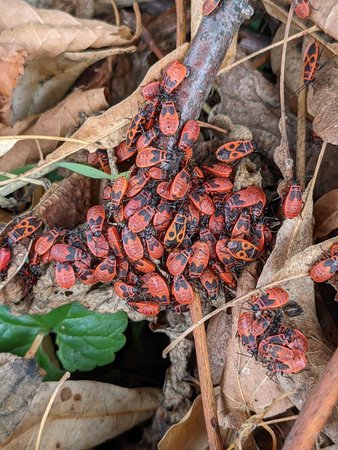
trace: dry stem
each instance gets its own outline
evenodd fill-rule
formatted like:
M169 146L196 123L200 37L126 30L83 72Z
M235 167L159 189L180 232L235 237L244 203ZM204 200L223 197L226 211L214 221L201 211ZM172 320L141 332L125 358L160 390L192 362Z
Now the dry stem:
M175 0L176 8L176 47L178 47L183 44L186 40L186 15L185 0Z
M301 87L298 97L297 120L297 141L296 164L296 173L303 191L305 186L306 150L306 99L307 91L306 86L303 90ZM300 73L299 75L300 85L304 84L303 83L303 66L301 65Z
M210 450L221 450L222 448L218 422L217 419L216 407L213 390L208 351L207 349L206 334L204 326L196 329L193 331L199 377L202 399L203 408ZM198 322L203 316L200 296L196 291L194 301L190 307L190 310L193 323Z

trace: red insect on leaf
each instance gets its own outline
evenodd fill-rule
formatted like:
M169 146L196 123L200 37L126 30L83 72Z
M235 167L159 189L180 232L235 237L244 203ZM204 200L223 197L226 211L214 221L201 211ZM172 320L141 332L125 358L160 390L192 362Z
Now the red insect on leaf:
M170 302L170 295L167 283L165 279L160 275L156 273L150 273L145 275L141 278L143 285L147 292L152 298L151 300L160 304L161 305L168 305Z
M136 165L141 168L145 168L149 167L154 166L161 163L162 162L166 161L167 157L167 151L149 147L139 152L136 158Z
M277 360L284 363L288 363L288 361L293 359L293 351L283 346L273 344L269 344L268 342L263 339L260 343L258 349L258 357L264 360L273 361Z
M202 8L202 12L204 16L208 16L209 15L218 7L222 0L203 0Z
M87 231L86 234L86 243L91 253L95 256L99 258L103 258L107 256L109 251L109 246L107 241L105 237L101 232L101 234L97 234L90 232L92 231Z
M317 263L311 268L309 273L312 280L318 283L321 283L326 281L333 277L333 275L337 272L338 268L338 254Z
M275 319L275 317L272 312L273 311L267 310L263 311L262 311L254 321L252 327L252 332L255 337L261 336L262 335L267 331L269 327L271 327Z
M206 290L208 297L211 301L217 299L217 298L219 294L219 281L217 276L213 270L209 268L206 268L202 273L200 277L200 281L205 290Z
M4 272L7 268L11 259L11 254L10 250L4 247L3 247L1 248L0 249L0 272Z
M160 81L153 81L144 86L141 91L141 94L145 100L152 100L156 99L160 97L162 93L162 82Z
M175 108L174 102L170 101L166 102L163 102L162 105L159 118L159 126L162 133L167 136L174 135L178 129L179 123L179 117L177 112Z
M302 19L304 19L308 18L311 13L311 7L308 0L294 0L296 4L294 11L297 16Z
M128 301L128 304L131 308L139 313L150 317L158 315L160 311L160 306L157 302L143 301Z
M135 233L139 233L145 229L149 224L153 217L155 213L155 210L150 206L145 206L130 217L128 223L128 227L131 231Z
M112 255L111 255L107 257L96 266L94 274L95 274L96 279L100 282L104 283L108 283L112 281L116 278L117 272L117 265L116 258Z
M170 196L174 199L182 199L187 193L190 187L190 177L189 173L186 169L182 169L174 178L170 186Z
M74 286L75 282L75 275L74 270L71 264L67 262L58 262L56 263L55 272L55 279L57 283L61 288L66 289L70 289Z
M255 150L254 146L252 142L248 140L237 141L229 142L223 145L217 149L216 154L216 158L222 162L233 162L246 156L250 154Z
M303 203L302 202L302 192L300 184L293 180L288 193L283 204L283 211L285 218L290 219L294 219L292 218L298 217L301 212Z
M163 88L165 92L169 94L173 92L181 83L187 75L187 68L180 61L176 60L171 63L164 69L163 78Z
M316 41L310 43L306 49L304 53L303 64L304 69L303 72L303 80L305 85L307 85L314 81L316 72L318 67L319 53L319 47Z
M174 219L168 228L164 237L163 242L164 246L168 248L175 248L179 246L182 242L185 236L186 230L186 217L183 213L178 212L174 218Z
M200 278L201 274L206 268L209 262L210 254L209 246L206 242L200 241L196 241L192 247L192 255L189 261L189 275L190 279L195 279Z
M118 230L115 226L112 225L107 228L106 233L107 240L110 247L118 258L123 258L123 253L120 234Z
M141 241L139 237L134 233L126 227L122 230L122 242L124 250L128 257L130 261L134 262L135 261L143 258L144 252L143 246Z
M33 216L29 216L19 221L8 234L7 239L9 244L11 245L16 243L27 237L32 236L38 229L42 224L41 220Z
M94 233L100 234L102 232L104 221L106 216L105 209L102 205L96 205L92 207L87 211L87 223L91 232Z
M266 289L265 293L259 296L252 299L252 307L253 311L281 308L288 302L289 298L287 291L280 287L277 286L272 288Z
M176 250L170 253L167 259L166 264L167 267L171 275L175 276L179 275L183 273L186 267L191 256L192 250L190 249L187 249L183 250Z
M283 345L285 345L294 350L299 350L305 353L308 351L308 340L304 334L300 331L296 329L288 328L290 327L281 326L279 330L280 334L284 339L284 341ZM273 338L273 336L270 337Z
M194 292L192 286L191 286L183 275L179 275L174 277L172 285L172 293L177 303L186 305L191 304L194 300Z
M257 348L257 340L253 333L252 329L254 320L254 314L250 312L241 313L238 319L237 330L238 335L241 339L243 347L244 346L248 348L246 349L255 351Z

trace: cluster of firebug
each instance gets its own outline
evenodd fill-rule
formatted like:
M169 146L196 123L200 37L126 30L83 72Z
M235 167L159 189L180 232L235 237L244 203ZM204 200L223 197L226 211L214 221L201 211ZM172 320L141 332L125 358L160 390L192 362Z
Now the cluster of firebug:
M322 260L314 265L310 270L310 276L313 281L320 283L327 281L333 277L337 273L338 269L338 244L333 244L330 250L330 256Z
M238 334L244 347L262 363L267 365L267 369L273 373L280 372L291 373L295 373L299 372L305 368L307 364L306 355L308 348L308 341L304 334L299 330L284 326L282 323L282 309L287 303L289 299L288 293L280 287L272 287L260 295L252 298L250 303L251 307L251 311L242 313L239 317L238 322Z

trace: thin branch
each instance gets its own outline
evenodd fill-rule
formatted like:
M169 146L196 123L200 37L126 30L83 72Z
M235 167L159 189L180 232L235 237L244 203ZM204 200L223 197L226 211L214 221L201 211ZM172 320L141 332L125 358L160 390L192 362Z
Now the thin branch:
M296 173L303 191L305 187L306 156L306 102L307 88L305 87L304 89L300 89L298 96L297 121L297 138L296 161ZM301 65L299 77L300 85L304 84L303 83L303 65Z
M206 339L206 334L204 326L195 329L193 333L195 346L200 385L204 415L206 426L210 450L221 450L222 448L219 427L217 419L217 415L212 383L209 358ZM201 305L201 300L199 294L195 291L195 298L190 307L190 311L193 323L197 322L203 317Z
M176 8L176 47L178 47L183 44L186 40L186 30L187 26L186 19L186 15L185 0L175 0Z

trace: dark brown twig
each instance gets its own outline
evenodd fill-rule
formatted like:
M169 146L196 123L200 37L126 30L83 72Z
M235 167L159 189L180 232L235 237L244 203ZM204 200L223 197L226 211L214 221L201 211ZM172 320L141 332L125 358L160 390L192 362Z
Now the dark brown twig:
M201 327L197 328L193 331L200 385L202 399L203 409L207 432L209 445L210 450L221 450L222 448L219 428L217 419L215 399L214 398L209 359L207 345L205 327ZM199 295L196 291L194 302L190 305L190 310L193 323L198 322L203 316L201 305L201 300Z
M175 0L176 8L176 47L178 47L183 44L186 40L186 17L185 0Z
M313 449L317 436L327 421L332 410L338 401L338 349L336 349L321 378L317 386L305 403L282 449L283 450L309 450Z

